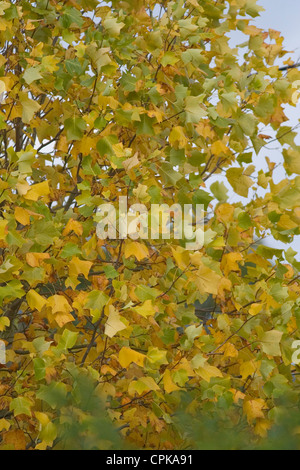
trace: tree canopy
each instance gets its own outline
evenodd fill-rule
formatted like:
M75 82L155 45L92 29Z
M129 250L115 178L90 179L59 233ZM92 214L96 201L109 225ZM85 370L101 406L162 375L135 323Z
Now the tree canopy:
M253 21L262 9L255 0L183 0L165 1L137 0L102 2L95 0L0 1L0 337L6 347L6 364L0 365L0 449L54 449L65 446L107 449L114 445L151 449L181 449L194 445L179 423L181 410L195 423L200 415L206 420L217 413L226 418L225 428L247 433L247 441L259 444L287 407L299 412L299 371L296 340L300 340L299 261L290 244L299 231L300 213L300 157L295 130L287 124L286 105L296 106L300 73L289 57L280 32L257 29ZM120 196L126 196L129 204L203 204L206 212L205 243L200 251L187 251L184 240L99 240L96 231L98 206L108 202L115 204ZM269 146L279 146L286 175L279 181L274 177L276 166ZM243 35L242 44L233 48L231 38L236 31ZM277 240L286 244L286 249L274 249Z

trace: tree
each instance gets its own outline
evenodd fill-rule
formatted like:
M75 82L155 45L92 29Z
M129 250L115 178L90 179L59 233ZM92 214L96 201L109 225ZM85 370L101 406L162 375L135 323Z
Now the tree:
M100 3L96 0L44 0L33 2L19 0L0 3L0 82L1 100L0 123L0 298L1 304L0 331L7 350L7 363L0 368L0 420L1 448L41 449L61 447L66 424L75 417L83 428L76 428L75 442L80 442L77 434L91 432L91 447L106 448L110 445L92 423L94 411L82 403L85 377L88 395L98 396L99 406L122 437L124 445L145 448L181 449L190 444L177 422L177 413L186 402L185 413L209 419L210 413L225 412L233 431L238 425L254 443L265 436L285 407L299 409L299 375L294 342L300 339L299 262L289 244L299 232L300 210L300 162L295 130L286 125L285 105L296 106L296 82L300 80L300 73L287 56L280 33L258 29L251 21L262 9L255 0L119 1ZM203 204L207 213L204 247L197 251L185 250L185 240L100 240L96 234L97 210L102 203L117 203L119 196L127 197L129 204ZM278 183L274 181L275 165L267 155L273 138L282 150L286 177ZM244 33L245 43L232 49L229 40L233 31ZM209 320L204 326L194 307L203 309ZM120 445L113 429L106 437L115 446ZM273 249L275 239L287 244L287 249ZM266 160L266 171L256 171L257 162ZM270 235L274 238L260 246L255 242ZM232 191L241 201L230 203Z

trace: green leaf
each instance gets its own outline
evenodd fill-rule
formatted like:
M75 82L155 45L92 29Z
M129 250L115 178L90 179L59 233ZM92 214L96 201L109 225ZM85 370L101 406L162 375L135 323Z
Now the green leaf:
M44 360L40 358L37 358L33 360L34 365L35 377L37 381L44 379L46 375L46 366Z
M70 349L76 344L79 333L77 332L73 332L67 329L65 329L61 338L59 342L58 348L63 350L67 350Z
M201 97L197 96L187 96L185 102L186 122L197 123L203 118L207 116L207 111L203 108L202 101Z
M216 198L221 202L225 202L228 198L228 190L223 182L219 182L217 181L211 185L210 188L211 191Z
M14 399L13 399L10 404L10 411L13 411L15 417L21 415L26 415L30 417L32 416L31 410L32 402L28 399L24 397L18 397Z
M156 289L143 285L139 285L135 290L135 294L141 302L145 302L147 300L153 300L159 296L161 292Z
M65 121L64 124L65 128L67 132L67 137L68 141L77 140L81 140L84 134L85 128L86 130L86 125L85 121L81 118L73 117L75 118L70 118Z

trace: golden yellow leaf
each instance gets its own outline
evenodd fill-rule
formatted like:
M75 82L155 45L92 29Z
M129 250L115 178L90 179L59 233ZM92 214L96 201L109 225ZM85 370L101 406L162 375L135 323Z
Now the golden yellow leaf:
M143 305L136 307L132 309L140 315L146 318L149 316L154 316L158 310L158 308L154 306L151 300L146 300L143 304Z
M179 387L173 382L170 370L168 369L167 369L164 374L163 379L164 388L167 393L173 393L171 392L176 391L180 390L180 387Z
M248 400L244 402L244 406L243 408L248 420L249 424L250 424L255 420L258 418L264 418L263 408L265 407L265 403L263 399L256 399L254 400Z
M34 310L35 309L39 311L41 311L46 304L47 306L47 300L45 299L34 290L30 290L27 294L26 297L29 307Z
M69 220L63 232L63 236L67 236L69 233L73 231L76 235L81 236L83 233L83 229L82 224L78 221L74 219L69 219Z
M120 352L119 355L119 359L118 357L119 362L122 367L128 369L129 365L133 363L134 363L141 367L143 367L146 357L145 355L131 349L131 348L127 347L123 347Z
M23 208L19 207L16 207L15 210L15 217L17 221L21 224L25 226L30 224L30 216L27 210Z
M122 322L121 318L122 318L119 313L115 308L113 305L109 305L109 315L107 320L105 324L105 333L109 338L113 338L118 332L123 330L126 329L126 325Z
M24 194L24 198L28 200L36 201L41 197L46 196L50 194L49 182L48 181L44 181L44 182L36 184L30 187L29 191Z
M49 253L26 253L26 261L29 266L34 267L39 267L42 263L44 261L48 259L50 259L50 257Z
M130 242L126 244L125 249L125 258L130 258L131 256L135 256L138 261L140 261L144 259L149 257L149 251L146 245L136 242Z

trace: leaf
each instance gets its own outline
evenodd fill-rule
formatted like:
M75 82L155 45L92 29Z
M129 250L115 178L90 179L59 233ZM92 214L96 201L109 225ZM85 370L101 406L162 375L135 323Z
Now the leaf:
M105 333L109 338L113 338L118 332L123 330L127 327L126 326L122 321L121 317L119 313L114 307L114 306L110 305L109 308L109 315L107 320L105 324Z
M26 83L29 85L33 82L39 80L43 78L43 77L40 73L41 67L39 66L35 67L31 67L26 69L24 75L23 73L23 77Z
M135 256L135 258L139 261L140 261L146 258L149 258L149 252L147 247L143 244L136 242L129 242L131 243L126 243L125 248L125 258L130 258L131 256Z
M202 106L201 98L197 96L187 96L185 102L186 122L197 123L203 118L207 116L207 112Z
M221 279L221 276L216 273L206 266L202 265L201 265L198 270L195 278L195 282L199 290L202 294L209 293L215 295L217 295Z
M173 127L170 134L169 139L170 144L174 146L174 144L180 148L182 149L186 147L188 140L185 134L184 129L184 128L180 126L176 126L174 127Z
M20 97L20 101L22 106L22 119L25 124L30 124L35 114L36 113L40 110L40 106L36 101L32 100L26 95L23 92Z
M70 141L76 140L81 140L83 136L86 129L86 123L82 118L74 117L75 118L70 118L65 121L64 124L67 134L67 140Z
M120 364L123 368L128 369L131 364L134 363L141 367L143 367L146 356L142 354L127 347L123 347L120 351L118 359Z
M65 329L60 339L58 347L60 349L66 351L74 347L77 341L79 334L78 332L74 332L67 329Z
M152 300L158 297L160 293L161 292L156 289L152 288L148 286L143 285L139 285L135 290L135 294L138 298L140 301L144 302L148 300Z
M88 279L89 273L93 265L93 263L89 261L85 261L81 260L77 257L73 257L69 264L69 275L72 279L72 277L78 278L79 274L83 274L86 279Z
M20 207L16 207L15 210L15 217L17 221L21 224L25 226L30 224L30 216L27 210L24 209Z
M244 411L250 424L255 420L259 418L264 418L264 414L263 411L262 411L265 405L264 400L260 399L255 399L257 400L248 400L244 402Z
M40 313L47 304L47 300L45 299L34 290L30 290L27 294L26 297L29 307L33 310L38 310Z
M26 253L26 261L30 267L39 267L45 260L50 259L50 257L49 253Z
M29 191L24 195L24 198L31 201L37 201L39 198L50 195L49 181L44 181L44 182L36 184L30 187Z
M144 302L142 306L140 306L133 308L134 311L145 318L146 318L149 316L155 316L156 313L158 309L153 305L153 301L149 299Z
M4 443L9 446L11 446L17 451L22 451L26 450L26 440L25 436L24 431L20 429L16 429L5 433L4 438Z
M156 391L160 390L160 388L156 383L152 377L143 377L139 379L139 380L131 382L130 386L129 387L129 393L134 396L135 392L140 396L149 391Z
M226 173L227 179L230 184L234 190L237 194L243 197L248 197L249 188L253 185L253 183L252 179L248 176L244 175L244 170L241 168L230 168Z
M167 369L164 374L163 378L163 382L164 388L167 393L171 393L175 391L181 390L180 387L179 387L173 382L171 372Z
M273 330L263 334L261 338L262 348L264 353L270 356L277 357L275 356L280 356L282 355L281 351L280 344L283 334L283 333L277 330Z
M44 379L46 375L46 368L44 360L40 358L35 358L33 362L34 363L34 367L35 377L37 381Z
M15 417L16 417L20 415L26 415L30 417L31 417L32 413L31 412L32 402L28 399L25 397L17 397L12 400L10 404L10 411L13 411Z
M103 21L103 26L112 37L116 37L120 35L120 33L121 29L126 25L122 22L118 23L116 18L108 18Z

